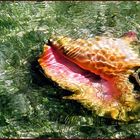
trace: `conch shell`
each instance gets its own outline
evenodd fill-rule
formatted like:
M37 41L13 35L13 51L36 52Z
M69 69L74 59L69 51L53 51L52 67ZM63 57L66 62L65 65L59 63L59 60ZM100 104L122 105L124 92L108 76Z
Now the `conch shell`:
M134 91L134 86L129 80L129 76L133 74L140 66L140 58L136 53L131 46L132 43L138 41L136 34L133 32L129 32L118 38L112 38L101 36L97 36L86 40L82 39L73 39L69 37L63 36L53 36L44 47L44 51L38 60L46 76L57 83L61 87L68 90L72 91L74 93L70 96L65 96L64 99L71 99L75 100L79 102L87 108L91 110L99 116L110 117L117 120L126 121L134 120L139 118L140 103L138 98L139 94L138 92Z

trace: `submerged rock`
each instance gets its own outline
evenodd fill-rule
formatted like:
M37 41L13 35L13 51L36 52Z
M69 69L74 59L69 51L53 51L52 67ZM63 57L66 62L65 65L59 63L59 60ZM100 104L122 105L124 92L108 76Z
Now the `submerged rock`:
M57 83L61 87L68 90L72 91L74 93L70 96L65 96L64 99L72 99L77 101L100 116L109 117L118 120L124 121L128 121L132 120L139 119L140 102L139 101L139 93L140 91L134 90L134 83L130 82L129 77L134 75L140 66L140 58L133 48L133 42L138 42L136 33L132 32L128 32L119 38L111 38L103 36L97 36L86 40L82 39L73 39L69 37L61 36L53 36L44 47L44 51L38 60L46 76ZM138 77L139 77L137 73L137 79L133 76L138 86L140 85Z

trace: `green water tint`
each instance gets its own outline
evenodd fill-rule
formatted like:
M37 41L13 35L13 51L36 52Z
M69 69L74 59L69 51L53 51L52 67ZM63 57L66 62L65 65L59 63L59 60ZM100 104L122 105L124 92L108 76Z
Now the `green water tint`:
M76 102L72 101L66 101L61 99L62 95L67 93L72 94L69 92L63 90L41 74L42 72L36 61L38 56L42 53L43 45L53 33L67 35L76 38L81 37L86 38L101 34L113 35L117 37L130 30L135 30L140 36L139 28L140 10L140 6L139 2L75 2L0 2L0 73L0 137L3 138L140 138L140 122L130 122L126 124L114 121L110 119L100 118L96 116Z

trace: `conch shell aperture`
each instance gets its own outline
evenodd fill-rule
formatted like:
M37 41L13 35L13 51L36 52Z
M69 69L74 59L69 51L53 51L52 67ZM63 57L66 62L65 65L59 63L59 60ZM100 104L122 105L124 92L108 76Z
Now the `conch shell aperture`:
M134 86L129 80L129 76L133 74L136 68L140 67L140 57L135 53L131 47L131 43L138 40L136 34L133 32L129 32L118 38L110 38L102 36L97 36L86 40L82 39L73 39L68 37L62 36L54 36L49 40L48 44L44 45L44 51L38 60L46 76L57 83L61 87L68 90L72 91L74 93L70 96L63 97L66 99L72 99L77 101L100 116L110 117L117 120L126 121L132 120L139 119L139 115L140 105L139 99L137 99L135 95L140 95L134 91Z

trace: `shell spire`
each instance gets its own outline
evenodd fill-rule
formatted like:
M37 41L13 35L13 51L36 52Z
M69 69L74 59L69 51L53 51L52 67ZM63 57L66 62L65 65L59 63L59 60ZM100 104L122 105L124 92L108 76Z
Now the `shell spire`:
M120 37L123 39L128 41L128 43L135 42L133 41L138 41L138 38L136 32L132 31L130 31L125 33Z

